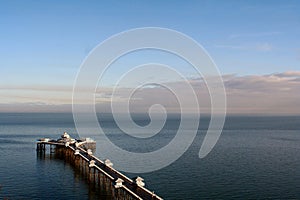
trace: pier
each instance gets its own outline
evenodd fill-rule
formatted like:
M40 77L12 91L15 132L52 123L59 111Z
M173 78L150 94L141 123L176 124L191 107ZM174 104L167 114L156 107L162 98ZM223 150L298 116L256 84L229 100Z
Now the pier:
M143 178L139 177L136 177L132 179L126 176L117 170L113 168L113 163L107 159L103 161L93 155L92 148L95 148L95 141L88 138L84 140L76 140L72 138L65 132L60 139L56 140L52 140L48 138L39 139L37 142L37 153L41 154L45 154L48 146L51 154L55 154L62 158L66 161L72 165L83 174L87 179L90 184L98 189L106 192L111 199L126 200L133 200L137 199L142 200L161 200L163 199L154 193L155 192L150 191L144 187L145 185Z

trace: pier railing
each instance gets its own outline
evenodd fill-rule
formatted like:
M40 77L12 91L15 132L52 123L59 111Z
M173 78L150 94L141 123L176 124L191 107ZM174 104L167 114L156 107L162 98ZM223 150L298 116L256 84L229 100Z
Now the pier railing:
M37 142L37 151L40 153L46 153L46 145L50 146L50 153L54 151L57 154L61 156L73 166L78 169L86 175L88 179L89 183L99 187L99 189L104 190L114 199L128 199L161 200L163 199L143 186L145 185L142 178L138 177L134 180L131 179L112 167L112 163L108 160L103 161L98 158L94 156L91 150L86 150L79 145L84 143L79 144L76 142L71 143L67 142L60 142L52 140L51 141L47 140L45 141L41 140Z

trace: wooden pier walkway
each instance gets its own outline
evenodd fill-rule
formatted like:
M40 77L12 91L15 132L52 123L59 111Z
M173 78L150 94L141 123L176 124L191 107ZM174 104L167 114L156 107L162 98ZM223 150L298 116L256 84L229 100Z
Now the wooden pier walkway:
M53 152L60 155L67 161L82 172L87 176L89 182L110 194L111 199L122 199L157 200L162 200L162 198L158 196L144 187L144 183L142 177L136 177L135 179L131 179L126 176L112 167L113 165L108 159L103 161L94 156L90 149L84 149L82 145L85 142L77 142L76 140L72 139L65 133L66 138L64 140L60 140L40 139L37 143L37 152L42 153L46 153L46 145L50 146L50 153Z

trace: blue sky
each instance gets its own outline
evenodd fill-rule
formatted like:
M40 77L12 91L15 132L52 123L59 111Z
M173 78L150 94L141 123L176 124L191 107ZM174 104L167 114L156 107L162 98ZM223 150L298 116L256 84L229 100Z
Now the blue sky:
M193 38L203 46L213 58L223 75L230 74L235 74L239 76L262 75L300 70L300 1L174 1L46 1L14 1L0 1L0 66L1 78L0 82L2 99L0 103L30 102L30 98L34 99L36 94L31 94L27 91L12 92L11 88L17 89L35 86L64 88L72 85L80 65L89 52L98 44L112 35L133 28L153 26L173 29L186 34Z

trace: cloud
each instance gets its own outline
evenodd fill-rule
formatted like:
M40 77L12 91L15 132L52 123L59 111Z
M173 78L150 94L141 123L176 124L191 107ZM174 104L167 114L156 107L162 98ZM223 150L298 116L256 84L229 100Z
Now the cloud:
M300 77L300 71L286 71L286 72L274 74L273 76L275 76L285 78L290 78L296 80Z
M287 71L287 72L263 75L239 76L232 74L224 75L223 78L228 100L228 113L233 114L282 114L289 115L300 114L300 71ZM169 112L179 112L179 105L176 96L162 87L157 87L153 88L142 88L131 100L131 107L134 112L147 112L151 105L156 104L162 104ZM204 82L202 79L193 79L188 80L196 92L200 106L201 113L210 113L210 99L208 91ZM182 87L182 81L170 82L167 84L176 89L176 94L186 95L185 91ZM126 104L120 102L119 106L126 106ZM103 109L105 105L101 104L99 108ZM194 110L191 106L190 111ZM121 95L121 98L126 97ZM105 106L110 106L109 103ZM124 89L124 95L126 92Z
M234 77L230 80L225 81L225 83L228 99L228 106L229 112L234 113L253 113L276 114L300 114L300 72L294 71L296 72L285 72L281 73L258 76L252 76Z
M70 104L61 104L57 105L51 104L47 104L43 102L27 102L23 103L0 103L0 112L35 112L40 113L44 112L51 113L56 113L71 112L72 105Z
M248 48L248 47L241 45L235 45L221 44L218 44L214 45L214 47L219 48L231 49L236 50L247 50Z
M256 45L256 49L259 51L264 51L264 52L273 50L273 46L271 44L267 43L261 43Z
M257 39L263 39L266 37L274 36L283 34L281 33L283 32L275 31L272 31L268 32L261 32L253 33L235 34L231 34L229 37L229 44L219 44L213 45L217 48L232 49L232 50L255 51L266 52L274 50L274 49L273 45L267 42L258 42L259 40ZM257 40L256 42L248 43L250 42L238 43L236 42L241 41L248 41L251 40L249 41Z
M237 45L225 44L218 44L214 45L214 47L219 48L226 49L237 50L248 51L250 50L254 51L265 52L272 51L274 49L273 45L272 45L268 43L257 43L255 44L241 44Z
M272 31L270 32L261 32L253 33L237 34L232 34L228 37L231 39L243 38L247 38L252 37L250 38L256 37L254 38L259 37L264 37L278 35L282 34L282 32L276 31Z
M0 85L0 90L23 90L32 91L51 91L62 92L69 91L71 89L72 91L72 87L62 86L55 86L43 85L45 86L37 85L4 85Z
M237 76L225 81L225 85L228 90L235 90L250 91L258 93L262 92L265 93L269 93L275 91L286 90L286 88L297 90L298 88L297 89L298 84L300 84L299 80L300 76L300 72L294 71L295 72L290 71L290 72L279 73L259 76L258 75L246 76L239 77Z
M286 72L261 75L256 75L240 76L233 74L222 75L226 91L228 105L227 109L229 114L278 114L293 115L300 114L300 71L286 71ZM1 99L7 99L7 102L0 103L0 112L72 112L71 102L72 90L65 90L65 93L61 90L57 93L53 92L56 87L50 88L44 91L41 88L33 93L28 93L27 88L21 94L19 90L14 90L10 93L0 92ZM160 104L164 106L168 112L180 112L180 105L176 96L179 94L185 96L188 103L190 98L183 86L183 81L166 82L170 87L174 88L175 94L164 87L155 86L151 87L140 88L134 92L129 100L129 107L132 112L147 112L150 107L155 104ZM109 87L102 87L97 89L95 94L96 102L96 110L99 112L111 112L111 101L119 108L127 107L128 99L127 95L132 88L118 88L117 96L112 100L112 94L113 88ZM210 97L204 81L200 78L193 78L188 81L194 89L198 99L200 106L201 113L210 113ZM190 112L194 112L195 108L189 107ZM81 90L84 96L86 91ZM85 103L83 97L82 104Z

